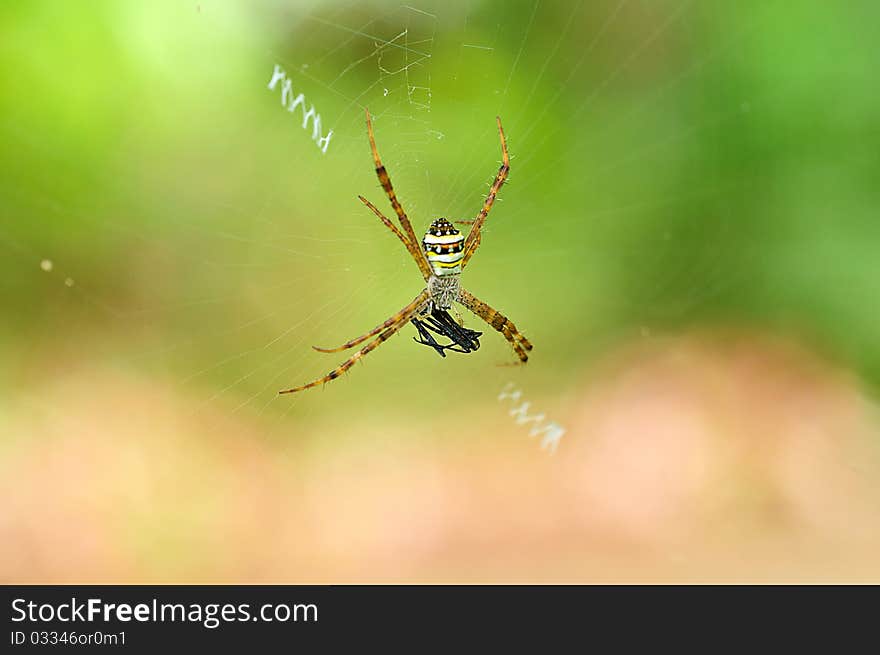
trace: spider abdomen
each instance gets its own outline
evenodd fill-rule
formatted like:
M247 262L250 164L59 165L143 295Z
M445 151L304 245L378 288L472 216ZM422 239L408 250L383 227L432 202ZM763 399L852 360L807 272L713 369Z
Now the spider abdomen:
M432 222L423 239L423 248L434 275L439 276L459 275L462 260L464 255L463 249L465 237L446 219L440 218Z

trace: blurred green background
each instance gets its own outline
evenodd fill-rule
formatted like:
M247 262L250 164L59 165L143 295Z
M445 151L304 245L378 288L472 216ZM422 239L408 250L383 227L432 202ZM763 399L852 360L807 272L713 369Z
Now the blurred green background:
M820 544L841 525L803 518L802 504L864 530L852 542L859 553L876 543L877 426L873 392L880 377L879 313L880 98L875 81L877 6L871 3L618 1L575 3L169 2L5 2L0 9L0 180L3 319L0 323L1 458L13 503L5 511L6 580L558 580L688 578L662 543L733 522L750 543L773 534ZM396 240L356 198L361 193L392 215L372 170L363 108L372 111L378 148L418 233L439 215L459 220L475 216L501 159L494 118L502 116L513 167L462 285L508 315L536 346L527 367L505 367L515 359L503 339L486 327L479 353L445 358L411 342L411 326L326 389L280 398L276 392L320 376L345 358L311 351L310 345L334 346L366 331L406 304L421 287L419 273ZM568 430L556 455L550 458L496 396L512 382L532 408ZM277 64L333 134L325 154L268 85ZM760 547L742 577L864 575L826 567L822 550L787 570ZM679 484L696 443L724 461L732 447L743 455L723 474L699 457L700 482L665 496L650 485ZM713 544L695 539L703 576L730 569ZM654 549L605 565L621 540ZM621 431L637 440L616 439L608 421L646 415ZM548 524L534 494L566 509ZM601 469L608 485L584 495L582 483ZM697 500L720 484L724 498L708 510ZM700 435L682 453L668 445L693 432ZM792 469L821 484L791 487ZM787 448L808 458L776 468ZM670 413L643 410L666 394ZM632 383L618 406L604 395ZM850 521L840 517L841 506L865 508ZM807 422L811 449L793 436ZM697 406L702 428L683 419Z

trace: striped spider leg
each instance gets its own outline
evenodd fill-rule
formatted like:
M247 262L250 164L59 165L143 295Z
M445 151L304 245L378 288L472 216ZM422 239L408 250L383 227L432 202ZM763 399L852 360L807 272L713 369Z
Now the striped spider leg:
M458 302L484 321L494 329L501 333L511 345L522 363L527 363L528 355L526 351L530 351L533 347L526 337L519 332L511 320L502 314L474 296L462 287L459 291Z
M412 314L413 310L417 311L424 308L430 298L428 291L425 288L414 300L388 319L363 335L334 348L324 348L312 346L313 349L320 352L329 353L338 352L349 349L376 335L384 330L393 326L400 322L402 316Z
M421 271L423 276L426 281L430 278L431 270L424 253L419 249L417 244L411 243L407 237L386 217L382 213L379 209L362 196L357 196L383 223L387 227L396 235L413 258Z
M409 304L384 322L369 332L336 348L327 349L312 347L322 352L336 352L351 348L378 334L379 335L351 357L324 376L306 384L286 390L279 391L279 394L293 393L325 384L341 376L362 358L396 333L409 322L412 317L426 308L430 302L430 296L426 288Z
M279 394L293 393L324 384L337 378L349 369L359 360L406 325L414 316L425 311L432 300L428 289L424 289L414 300L398 312L372 330L335 348L324 348L313 346L315 350L328 353L337 352L351 348L373 337L377 337L336 368L323 377L306 384L279 392ZM369 139L377 176L391 204L397 215L403 231L399 229L374 205L362 196L357 196L401 242L413 258L426 281L430 279L432 273L425 254L420 248L411 223L397 198L387 171L381 161L375 144L370 113L366 109L366 120Z
M457 221L462 224L468 224L472 226L464 243L461 269L465 267L481 243L481 230L501 188L507 179L510 171L510 164L507 144L500 117L496 117L502 153L502 162L482 207L476 218L471 221ZM508 318L464 289L460 287L457 301L483 320L494 329L501 333L514 349L521 363L526 363L528 359L527 351L532 350L533 346L524 335L522 335Z
M502 151L502 162L481 210L475 219L464 243L464 254L461 264L461 269L465 267L481 243L481 230L501 188L507 179L510 169L510 164L506 140L501 123L500 117L496 117Z
M382 215L378 210L364 199L360 199L372 209L384 224L392 229L404 243L408 250L415 260L426 281L431 275L431 270L424 252L418 248L419 242L411 223L400 203L393 188L391 180L386 169L382 163L376 147L371 118L369 110L365 110L368 135L373 159L377 176L381 185L398 217L400 223L403 230L403 234L396 230L387 218ZM402 239L405 234L406 239Z

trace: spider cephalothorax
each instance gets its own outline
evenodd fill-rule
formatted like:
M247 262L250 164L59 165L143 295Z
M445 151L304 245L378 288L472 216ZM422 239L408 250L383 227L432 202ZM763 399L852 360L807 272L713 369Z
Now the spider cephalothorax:
M324 376L306 384L278 392L292 393L324 384L342 375L358 361L410 322L414 324L420 336L417 342L431 347L444 357L446 350L468 353L478 350L480 333L461 326L446 311L456 302L464 306L504 336L516 353L521 363L525 363L532 345L516 328L509 319L459 286L460 274L480 245L482 227L509 172L510 164L505 137L499 117L497 121L502 151L502 163L481 209L465 238L445 217L434 220L422 240L420 249L416 234L394 191L391 181L376 148L370 114L366 111L367 129L377 176L397 216L402 229L398 228L362 195L358 197L403 244L416 263L427 286L405 307L369 332L336 348L314 348L322 352L335 352L348 349L372 339L350 358ZM429 332L451 339L448 345L438 343Z
M432 275L427 281L427 287L430 297L430 302L433 308L444 310L450 309L454 303L459 301L460 293L459 274L447 274L442 276Z

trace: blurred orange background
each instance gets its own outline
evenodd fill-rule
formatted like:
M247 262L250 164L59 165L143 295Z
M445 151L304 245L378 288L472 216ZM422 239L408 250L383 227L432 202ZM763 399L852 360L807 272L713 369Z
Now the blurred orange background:
M45 448L23 440L5 448L2 467L2 578L22 582L733 582L744 581L829 582L878 580L880 531L877 519L877 410L860 393L852 377L789 342L746 334L694 334L670 339L646 338L607 357L572 393L560 421L568 430L551 456L509 416L509 400L467 414L442 442L413 441L407 421L378 416L352 430L342 417L321 419L293 435L243 415L232 419L219 410L194 420L187 399L147 381L86 368L42 390L39 405L13 415L12 434L28 434ZM534 410L549 399L530 398Z

